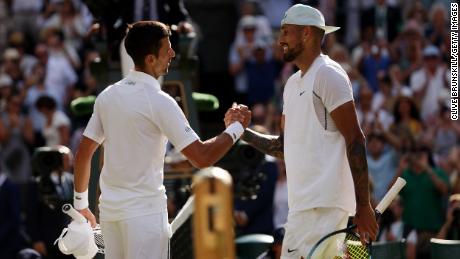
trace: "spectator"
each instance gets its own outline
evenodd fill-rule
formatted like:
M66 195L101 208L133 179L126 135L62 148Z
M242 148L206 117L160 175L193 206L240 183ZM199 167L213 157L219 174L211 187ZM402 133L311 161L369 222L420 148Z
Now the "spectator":
M356 110L359 122L363 129L364 133L368 134L374 127L375 123L380 123L383 127L384 130L388 130L393 121L391 115L384 110L373 111L372 108L373 93L369 88L365 87L361 87L359 94L359 103Z
M65 146L69 145L70 131L70 121L66 114L61 111L57 109L57 104L53 97L47 96L42 96L37 99L36 104L36 109L44 115L46 121L41 133L44 136L47 147L48 146L64 145Z
M12 14L13 21L11 25L14 30L18 30L24 32L28 35L34 39L38 39L38 25L37 20L41 11L44 7L44 0L36 0L32 1L28 0L13 0L15 1L10 1L12 5L11 7L13 15Z
M29 147L33 145L34 141L34 135L31 121L28 117L21 114L21 98L17 95L12 95L7 100L7 104L5 112L1 114L0 121L0 141L2 145L2 154L5 164L5 171L8 172L11 179L19 183L24 183L29 178L31 173Z
M448 156L450 151L456 144L460 138L460 124L456 123L450 118L451 110L445 105L443 105L440 110L439 115L435 117L434 121L426 131L425 131L428 136L428 142L432 143L435 156L436 160L437 161Z
M20 228L20 194L19 187L5 174L3 170L0 170L0 245L0 258L4 259L14 258L16 254L19 250L21 245L19 232Z
M17 50L17 51L19 55L19 65L23 75L27 78L31 73L33 68L37 62L37 58L30 54L26 52L26 50L31 44L26 42L26 35L21 31L15 31L11 32L8 38L8 42L9 46Z
M397 28L400 28L401 20L401 13L399 8L390 6L386 3L388 1L382 0L377 0L375 6L369 8L365 10L361 13L361 25L365 27L367 26L371 27L376 38L383 38L389 41L393 41L396 37L399 32Z
M80 15L79 11L75 5L73 0L63 0L58 2L57 7L57 12L47 19L43 25L43 29L54 28L58 28L63 31L65 38L65 42L71 45L74 49L79 50L82 46L82 40L86 35L89 29L86 27L82 17Z
M398 241L405 239L406 241L406 259L416 259L416 254L417 232L414 230L408 230L404 224L402 219L404 208L401 198L397 196L390 205L389 210L391 216L391 222L387 225L382 227L382 230L380 234L379 242Z
M13 92L16 92L23 87L24 79L22 71L20 67L20 55L18 51L16 49L12 48L7 48L9 49L6 49L3 55L3 65L1 68L0 74L2 72L8 75L12 80Z
M378 92L378 80L384 77L388 72L390 65L390 58L383 48L377 44L373 44L370 48L370 52L366 53L364 57L361 64L361 68L363 76L365 77L370 87L373 92Z
M391 78L389 76L385 76L379 80L379 90L374 96L372 100L372 110L375 112L379 112L377 111L384 110L385 112L389 112L391 113L393 107L396 100L396 94L394 90L393 91L393 86ZM388 127L385 128L388 129Z
M428 39L431 44L441 49L441 52L444 54L450 55L450 53L445 53L446 49L443 49L443 45L446 37L450 38L449 28L448 21L448 13L444 5L438 2L432 5L430 12L430 22L425 32L425 35Z
M404 26L405 28L403 32L399 35L397 39L391 43L391 49L392 57L395 63L399 65L401 69L401 82L405 85L409 85L410 78L413 72L419 69L422 65L422 53L424 38L423 39L422 29L419 24L413 21L408 21Z
M253 58L253 52L255 44L257 39L256 34L257 27L255 18L252 16L244 16L239 21L236 35L242 33L243 35L240 40L237 37L230 48L229 59L229 71L231 75L235 77L235 92L239 95L238 99L245 103L246 103L246 97L248 90L248 81L247 74L245 70L245 64L247 60Z
M251 106L257 103L267 104L272 99L275 89L275 82L277 75L277 65L275 61L272 57L268 48L268 46L263 40L257 40L254 45L253 49L252 58L246 59L244 66L244 70L246 71L248 86L247 103Z
M403 221L406 226L410 229L416 229L418 238L417 245L417 258L429 258L430 249L429 244L430 239L436 236L443 223L443 217L442 198L448 194L449 188L449 182L448 177L444 171L435 166L431 156L431 150L427 147L423 146L418 148L401 158L399 166L393 182L396 181L397 176L405 179L407 183L400 193L404 204Z
M12 89L13 85L13 82L10 76L6 74L0 74L0 112L1 112L5 111L7 103L7 100L11 95L13 91Z
M262 5L259 5L258 1L250 0L242 0L240 7L240 13L241 17L250 16L254 17L255 22L256 26L256 38L261 40L270 44L273 40L272 30L268 18L263 14L261 9ZM240 31L236 36L236 40L239 41L243 36ZM277 22L279 27L279 19ZM279 14L280 13L278 9Z
M455 194L450 196L449 200L449 204L446 215L446 219L440 230L437 235L437 238L443 239L454 240L460 240L460 194Z
M401 149L404 148L405 143L401 143L403 139L414 141L422 132L422 123L420 120L420 116L415 103L412 98L412 93L410 89L404 88L401 92L400 96L396 100L393 108L393 112L394 122L390 128L390 132L396 139L397 137L402 145ZM412 146L405 146L409 148L412 148Z
M45 82L45 78L46 68L41 63L37 63L33 70L31 75L28 77L26 85L28 86L25 92L24 101L23 105L29 116L32 122L35 138L35 146L43 146L46 144L43 136L41 133L42 128L45 126L45 117L38 110L35 105L36 101L42 96L47 95L47 93L44 82Z
M64 38L62 31L50 30L47 35L47 51L48 57L46 60L46 65L45 86L47 90L47 93L53 97L57 103L57 108L62 111L64 108L70 101L69 97L72 96L72 91L74 86L78 79L77 75L71 62L69 56L69 52L64 47L63 42ZM44 54L41 46L39 50L42 56L41 59L45 60Z
M380 201L387 192L387 188L393 178L395 174L398 163L398 155L396 150L391 146L385 146L387 142L384 136L381 132L373 132L367 137L368 145L367 143L368 149L367 161L368 163L369 173L373 183L373 198L376 202Z
M439 112L440 108L439 101L441 92L448 84L448 79L447 77L450 73L445 64L442 63L440 59L440 52L438 48L433 45L423 48L423 67L412 74L410 81L410 85L415 95L414 95L421 108L421 117L424 122L431 123L435 117Z

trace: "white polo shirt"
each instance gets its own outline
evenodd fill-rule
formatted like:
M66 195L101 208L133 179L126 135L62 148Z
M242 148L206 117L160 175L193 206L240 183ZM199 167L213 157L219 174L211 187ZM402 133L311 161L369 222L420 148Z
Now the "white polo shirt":
M315 99L320 98L327 115L337 107L353 99L351 85L347 75L340 65L325 55L320 55L315 60L305 75L301 78L301 70L294 74L287 81L283 95L284 104L283 113L285 117L284 140L284 154L287 177L289 213L319 207L338 207L354 215L355 207L355 198L353 181L347 157L345 140L341 133L333 127L329 129L323 125L324 119L320 118L315 108Z
M160 89L160 85L156 79L149 75L138 71L131 71L127 77L105 89L97 98L92 116L85 130L83 135L99 143L104 143L104 164L100 178L101 195L100 200L100 218L104 221L114 221L166 211L166 201L165 188L163 184L163 167L167 141L170 140L177 150L181 150L199 138L190 126L184 114L174 99Z

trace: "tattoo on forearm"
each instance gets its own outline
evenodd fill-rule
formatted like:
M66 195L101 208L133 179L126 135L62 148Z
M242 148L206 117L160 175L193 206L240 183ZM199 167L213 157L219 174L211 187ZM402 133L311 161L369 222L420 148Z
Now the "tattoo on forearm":
M242 139L247 142L252 146L264 153L284 160L284 140L282 132L280 136L264 135L251 130L245 130L244 135L243 133Z
M356 201L358 205L364 205L368 204L370 198L369 195L369 189L368 170L364 140L356 138L352 143L347 146L347 154L350 167L355 187Z

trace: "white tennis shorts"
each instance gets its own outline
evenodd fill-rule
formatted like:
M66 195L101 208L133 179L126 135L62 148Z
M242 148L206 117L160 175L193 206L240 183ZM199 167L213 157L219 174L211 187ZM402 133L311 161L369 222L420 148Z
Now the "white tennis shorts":
M169 241L171 234L170 226L168 222L167 212L153 214L117 221L101 221L101 230L103 235L105 246L105 258L116 259L168 259Z
M349 215L346 211L339 208L314 208L308 210L289 213L286 225L285 226L286 231L283 241L281 259L291 259L307 258L307 256L314 244L324 236L332 232L346 227ZM326 244L320 246L315 255L320 255L320 258L332 258L339 253L340 246L343 242L345 235L337 235L336 238L329 238Z

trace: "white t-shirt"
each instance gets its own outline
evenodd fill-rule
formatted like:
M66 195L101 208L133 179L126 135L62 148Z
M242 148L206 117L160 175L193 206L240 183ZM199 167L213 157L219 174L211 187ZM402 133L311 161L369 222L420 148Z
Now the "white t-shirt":
M100 216L102 221L114 221L166 211L166 199L165 188L163 184L163 167L167 141L170 140L177 150L181 150L199 138L190 126L184 114L174 99L160 89L158 81L150 75L136 71L131 71L126 78L108 87L97 97L93 114L87 126L83 135L99 143L104 143L104 164L100 179L101 194L100 201Z
M450 71L442 67L439 67L426 87L425 95L423 97L421 105L421 118L425 121L432 116L437 116L439 111L439 102L441 94L445 85L445 80L449 80L448 75L450 75ZM427 82L427 78L426 73L424 68L413 73L410 79L410 84L411 88L414 92L421 91L423 87Z
M78 77L66 56L62 53L50 53L47 64L46 71L45 82L44 82L47 92L54 98L58 105L58 109L62 110L64 105L64 101L70 89L70 87L76 83L78 79Z
M42 133L46 141L46 145L49 146L54 146L59 145L61 144L60 139L60 137L59 128L63 126L70 126L70 120L67 116L66 114L59 110L56 110L53 115L52 121L50 126L44 125L43 128Z
M338 207L352 214L355 210L355 200L354 187L346 152L345 140L339 131L328 131L321 123L315 110L314 98L320 98L328 114L346 102L353 100L351 84L346 73L340 65L325 55L319 55L302 78L300 71L291 76L286 84L283 96L284 103L283 112L285 118L284 141L284 154L286 167L288 190L289 213L317 207ZM316 97L313 89L319 89Z

